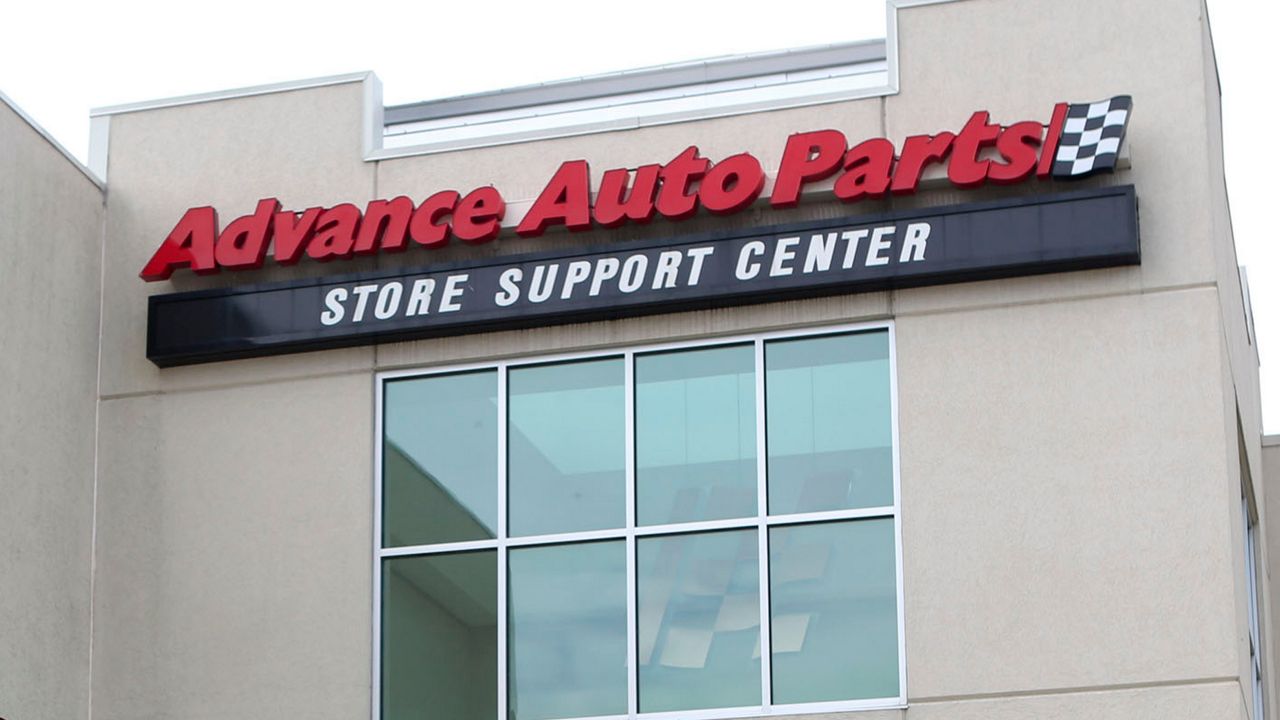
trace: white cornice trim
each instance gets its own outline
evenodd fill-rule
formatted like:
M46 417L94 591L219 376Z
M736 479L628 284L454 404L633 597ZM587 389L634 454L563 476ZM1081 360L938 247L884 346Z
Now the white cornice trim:
M37 133L100 190L105 190L105 183L76 158L49 133L10 98L0 90L0 102L9 108L22 120Z
M358 82L362 82L374 75L371 71L352 73L255 86L198 94L95 108L90 110L90 118L106 116L231 99Z

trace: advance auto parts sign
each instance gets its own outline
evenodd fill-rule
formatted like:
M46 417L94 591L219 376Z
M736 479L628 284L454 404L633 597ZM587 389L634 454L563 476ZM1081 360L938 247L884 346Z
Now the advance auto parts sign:
M160 367L283 353L815 296L1139 263L1136 201L1132 185L1091 191L871 217L864 216L795 225L626 244L573 252L518 256L411 271L386 272L237 288L158 295L150 297L147 357Z

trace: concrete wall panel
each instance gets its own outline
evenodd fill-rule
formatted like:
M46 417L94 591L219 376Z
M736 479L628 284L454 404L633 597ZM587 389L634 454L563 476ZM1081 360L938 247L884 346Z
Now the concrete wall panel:
M101 190L4 101L0 99L0 338L7 350L0 353L0 716L28 720L60 720L85 716L89 700L89 612L100 265L102 198Z
M894 301L899 312L987 305L1040 297L1082 296L1212 282L1215 276L1210 216L1205 200L1215 179L1205 148L1208 141L1203 90L1202 25L1199 0L1180 0L1161 4L1158 11L1143 3L1116 3L1100 0L1064 3L1047 0L972 0L904 9L899 13L901 92L885 99L888 136L898 142L909 135L960 129L973 111L988 110L995 122L1009 123L1029 119L1049 121L1055 102L1091 102L1119 94L1132 94L1135 103L1125 142L1130 149L1132 168L1108 177L1064 184L1032 180L1018 191L1061 191L1102 183L1133 183L1138 190L1144 262L1140 268L1075 277L1057 276L1037 280L974 284L950 292L936 289L903 293ZM977 195L997 194L1002 191L987 189Z
M199 277L186 270L177 271L170 281L146 283L137 275L188 208L209 205L216 209L223 227L235 218L253 212L259 199L277 196L288 210L350 202L362 205L373 196L373 167L362 160L363 84L352 83L121 114L110 117L109 173L110 181L106 226L106 282L103 321L103 394L107 396L336 372L371 366L372 350L368 348L317 353L288 360L258 360L161 371L145 358L146 299L149 294L249 283L334 272L336 266L304 261L294 268L271 267L258 271ZM375 267L371 261L345 263L348 272Z
M369 376L349 376L241 387L229 390L166 394L104 401L98 567L94 652L95 720L192 717L233 719L268 717L357 718L366 716L370 703L373 384Z
M1222 478L1227 477L1220 420L1219 353L1198 340L1217 332L1217 304L1211 289L904 318L897 322L909 698L1234 677L1237 673L1230 504Z

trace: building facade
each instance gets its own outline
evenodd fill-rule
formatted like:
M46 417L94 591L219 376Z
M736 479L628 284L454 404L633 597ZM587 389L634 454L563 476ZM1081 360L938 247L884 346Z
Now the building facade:
M1271 609L1267 478L1280 472L1278 445L1263 438L1248 288L1236 261L1222 164L1219 92L1207 15L1200 1L1072 2L890 2L887 41L732 57L384 109L376 77L362 74L96 110L89 168L80 167L7 102L0 110L0 334L8 343L0 358L0 716L8 718L661 718L1263 718L1274 714Z

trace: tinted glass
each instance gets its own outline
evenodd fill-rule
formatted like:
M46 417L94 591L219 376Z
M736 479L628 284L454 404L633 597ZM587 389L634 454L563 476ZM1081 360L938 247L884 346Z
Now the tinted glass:
M893 520L888 518L772 528L770 532L770 592L773 698L777 704L897 697L899 692L895 545Z
M646 525L749 516L756 514L757 494L754 349L751 345L673 352L638 356L635 361L636 393L637 512L639 524Z
M769 513L780 514L893 505L892 433L888 334L885 330L836 336L768 342L765 347L768 486Z
M625 423L624 366L621 358L511 369L509 376L509 433L508 437L509 527L511 535L531 535L623 527L625 510Z
M760 705L761 684L759 630L760 620L757 535L754 529L638 539L638 595L639 710L649 712Z
M496 652L497 582L496 551L397 558L383 560L381 688L382 717L387 720L494 720L497 713L497 656Z
M625 542L615 541L512 549L509 554L509 659L508 672L509 716L514 720L539 720L620 714L627 711L627 614Z
M393 381L387 383L384 404L384 498L383 541L385 547L493 538L497 527L498 427L496 370Z

